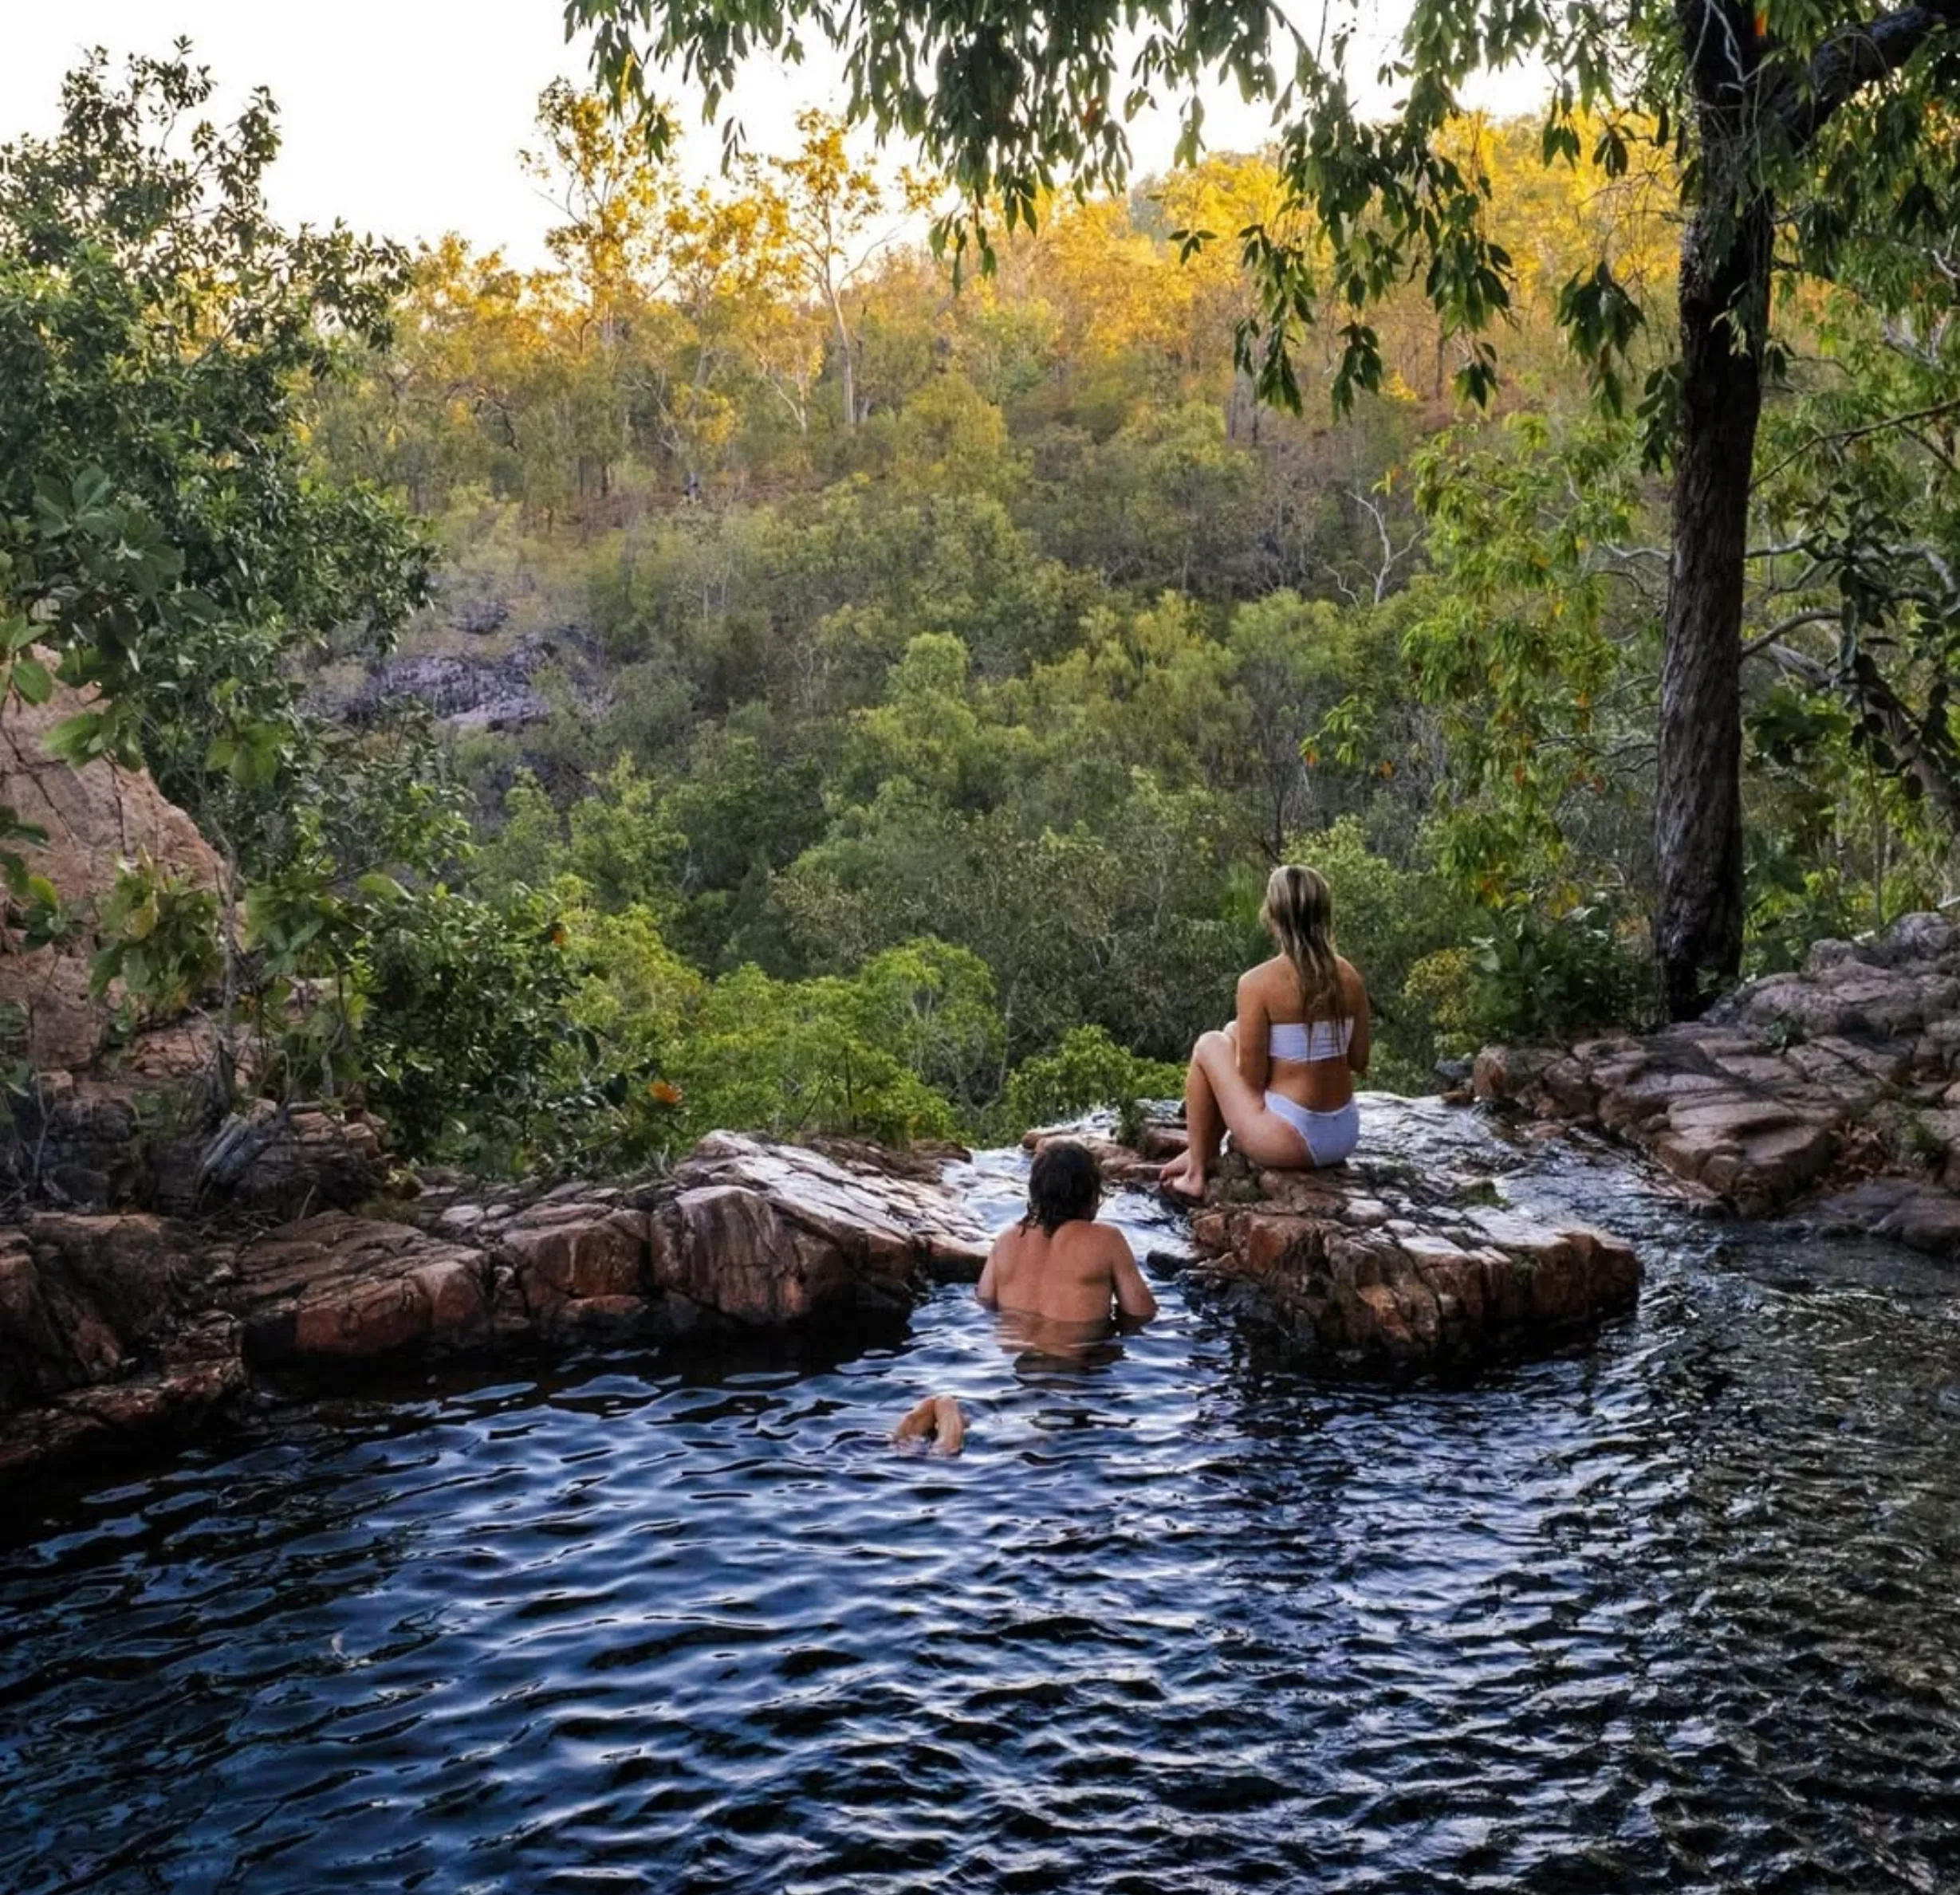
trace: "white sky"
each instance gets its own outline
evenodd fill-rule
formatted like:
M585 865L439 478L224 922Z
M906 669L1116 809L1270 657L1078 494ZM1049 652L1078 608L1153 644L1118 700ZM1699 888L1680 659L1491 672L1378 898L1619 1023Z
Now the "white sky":
M537 92L554 77L585 77L584 47L565 41L561 0L335 0L325 6L258 0L0 0L0 140L56 124L60 79L89 46L104 45L118 61L128 52L166 53L173 37L185 34L222 86L220 105L234 108L252 85L266 85L280 105L285 144L269 183L274 210L289 222L330 223L337 216L360 230L414 241L458 230L478 248L500 247L520 264L543 261L542 234L553 215L518 168L515 153L529 138ZM788 138L798 107L843 102L817 70L755 69L745 81L737 111L754 144L765 149ZM1267 112L1225 93L1207 97L1207 141L1216 148L1252 148L1265 136ZM1137 164L1143 171L1167 165L1176 130L1167 112L1132 129ZM1537 88L1515 75L1485 88L1482 101L1503 111L1527 109ZM706 174L718 163L719 139L697 130L683 157L688 169ZM1375 63L1366 55L1353 65L1357 77Z

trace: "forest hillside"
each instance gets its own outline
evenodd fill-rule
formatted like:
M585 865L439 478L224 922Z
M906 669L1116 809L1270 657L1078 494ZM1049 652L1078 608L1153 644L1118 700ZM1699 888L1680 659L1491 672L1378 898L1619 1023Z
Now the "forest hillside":
M62 132L0 155L0 600L12 693L41 702L52 674L102 694L55 734L66 753L140 759L199 824L225 871L218 895L137 861L87 914L37 880L31 834L9 843L17 942L87 934L128 1022L194 1003L218 1011L262 1088L371 1103L407 1152L525 1170L649 1163L723 1123L781 1134L999 1135L1069 1111L1175 1087L1183 1049L1227 1011L1273 863L1315 863L1379 1010L1379 1081L1418 1091L1488 1036L1571 1034L1649 1013L1655 702L1668 571L1664 408L1572 353L1565 331L1597 257L1666 333L1680 239L1665 154L1598 145L1548 167L1537 124L1465 122L1457 161L1483 178L1511 275L1500 383L1482 407L1460 391L1470 354L1413 284L1372 309L1382 372L1335 408L1353 314L1333 293L1299 346L1300 415L1261 406L1240 338L1257 305L1235 233L1273 214L1278 176L1267 157L1219 155L1115 198L1060 199L959 286L923 241L931 183L872 164L837 123L806 115L797 154L683 186L593 96L550 86L524 164L560 209L550 268L523 271L452 238L414 255L347 233L281 230L262 199L277 140L272 104L194 133L209 81L177 57L73 74ZM1790 295L1757 456L1745 607L1748 972L1946 897L1960 769L1946 703L1960 536L1960 273L1941 238L1887 237Z

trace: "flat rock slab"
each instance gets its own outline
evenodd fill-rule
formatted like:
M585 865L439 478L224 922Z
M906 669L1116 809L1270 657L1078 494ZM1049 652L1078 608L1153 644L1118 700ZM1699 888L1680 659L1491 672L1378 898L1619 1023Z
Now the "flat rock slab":
M1960 1252L1960 932L1941 916L1907 915L1874 942L1819 942L1801 969L1744 985L1698 1020L1644 1036L1596 1040L1567 1048L1488 1048L1477 1058L1474 1083L1478 1097L1551 1119L1593 1126L1645 1151L1721 1206L1749 1217L1777 1214L1824 1191L1830 1220L1951 1258ZM1884 1188L1849 1189L1868 1178Z

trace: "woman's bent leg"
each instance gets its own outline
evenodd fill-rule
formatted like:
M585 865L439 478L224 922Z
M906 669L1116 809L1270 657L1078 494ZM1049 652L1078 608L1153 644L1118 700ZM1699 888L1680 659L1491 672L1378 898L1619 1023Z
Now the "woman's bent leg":
M1194 1065L1202 1068L1216 1118L1231 1132L1236 1146L1256 1164L1282 1168L1311 1167L1315 1159L1299 1130L1269 1110L1263 1094L1252 1087L1238 1068L1236 1045L1224 1032L1203 1035L1194 1052ZM1208 1154L1207 1166L1216 1159L1218 1133Z
M1184 1154L1164 1166L1159 1174L1162 1187L1176 1194L1202 1198L1210 1170L1215 1162L1226 1127L1204 1067L1195 1048L1187 1071L1185 1093L1185 1119L1187 1142ZM1222 1036L1207 1033L1198 1043L1201 1047L1204 1040Z

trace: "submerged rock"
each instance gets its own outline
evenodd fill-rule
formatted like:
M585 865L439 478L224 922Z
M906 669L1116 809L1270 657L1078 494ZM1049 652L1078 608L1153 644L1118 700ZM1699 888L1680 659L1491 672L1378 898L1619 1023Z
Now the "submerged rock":
M1753 1217L1785 1212L1820 1189L1834 1193L1821 1209L1830 1221L1891 1236L1941 1256L1960 1255L1960 930L1938 915L1908 915L1873 943L1816 942L1803 969L1743 985L1698 1020L1646 1035L1596 1039L1568 1048L1489 1048L1478 1056L1474 1078L1477 1096L1553 1120L1594 1126L1644 1151L1717 1205ZM1884 1188L1848 1189L1875 1175L1889 1181Z

